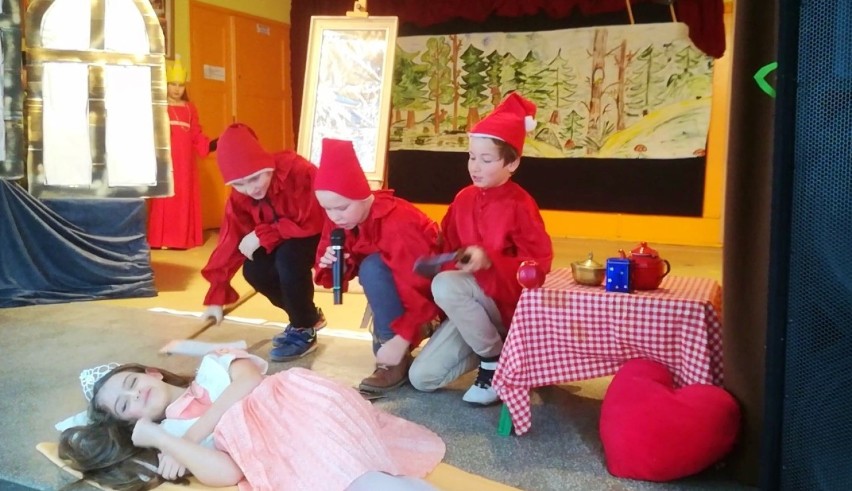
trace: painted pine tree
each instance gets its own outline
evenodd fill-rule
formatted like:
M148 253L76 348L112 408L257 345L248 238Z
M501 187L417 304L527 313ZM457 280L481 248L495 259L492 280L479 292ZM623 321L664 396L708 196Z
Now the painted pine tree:
M636 57L630 71L627 93L627 108L631 110L630 115L641 117L646 115L662 102L663 92L665 88L663 73L667 65L663 50L652 44L643 49Z
M562 120L559 133L560 139L564 141L563 148L566 150L572 150L577 147L575 138L584 126L583 122L584 118L576 110L571 110Z
M463 99L461 105L467 109L467 117L466 130L468 130L480 120L478 108L482 102L488 99L486 92L488 90L487 77L485 73L488 64L482 57L483 51L471 44L461 55L462 68L461 85Z
M662 97L666 100L672 102L704 96L710 92L709 74L712 70L712 58L702 53L690 44L686 44L683 48L676 52L669 65L674 67L674 72L667 78L665 91Z
M500 87L501 97L494 106L496 107L505 95L511 91L517 90L520 78L518 72L519 61L515 56L510 53L506 53L500 63Z
M409 53L397 46L393 78L392 97L392 103L394 110L394 122L402 121L402 111L406 112L404 129L412 129L415 124L415 111L428 109L425 103L426 97L426 82L424 81L428 68L424 63L416 63L415 59L418 53Z
M487 66L485 73L487 80L487 84L490 94L491 104L496 107L502 99L502 74L503 64L505 56L499 53L495 50L486 57Z
M450 55L451 48L445 37L432 37L427 40L425 52L421 56L421 60L427 65L429 99L434 101L433 114L433 127L435 135L439 134L442 117L442 105L446 105L452 102L453 95L451 81Z
M568 60L563 58L561 48L548 65L546 75L546 83L551 87L550 92L552 96L552 100L555 105L547 122L558 125L561 121L561 112L572 106L575 102L574 96L576 95L578 85L574 82L577 77Z

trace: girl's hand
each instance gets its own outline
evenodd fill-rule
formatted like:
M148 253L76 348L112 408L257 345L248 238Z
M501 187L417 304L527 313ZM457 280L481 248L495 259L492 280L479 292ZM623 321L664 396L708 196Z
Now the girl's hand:
M161 437L166 434L162 427L147 418L142 418L136 422L131 438L134 445L138 447L155 448L159 448Z
M319 267L324 268L329 268L336 260L336 256L331 246L328 246L323 256L320 257L319 262ZM344 258L349 258L351 254L347 253L344 253Z
M251 261L253 258L253 253L260 247L260 243L259 239L254 231L252 231L243 238L240 243L238 247L239 251L247 258Z
M491 268L491 262L483 248L479 246L470 246L465 249L463 255L469 256L469 260L465 263L456 263L456 267L462 271L469 273L473 273L480 270Z
M183 476L186 474L187 470L185 466L181 464L169 454L159 453L159 459L158 474L164 478L171 481Z

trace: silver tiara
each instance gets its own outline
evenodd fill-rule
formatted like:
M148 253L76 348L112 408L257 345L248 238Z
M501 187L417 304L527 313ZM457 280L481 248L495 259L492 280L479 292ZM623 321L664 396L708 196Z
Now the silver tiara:
M108 373L119 366L121 364L114 362L97 366L83 370L80 374L79 379L82 387L83 393L87 401L91 401L93 394L93 390L95 383Z

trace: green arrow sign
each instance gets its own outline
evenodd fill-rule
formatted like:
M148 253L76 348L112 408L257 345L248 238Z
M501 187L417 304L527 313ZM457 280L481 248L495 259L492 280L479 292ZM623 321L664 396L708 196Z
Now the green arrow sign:
M765 78L778 67L778 62L772 62L762 67L755 73L754 78L757 84L765 93L774 98L776 95L776 89L768 83Z

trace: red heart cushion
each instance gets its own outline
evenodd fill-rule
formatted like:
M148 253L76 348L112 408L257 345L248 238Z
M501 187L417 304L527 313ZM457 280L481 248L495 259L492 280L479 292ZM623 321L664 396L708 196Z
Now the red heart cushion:
M676 389L673 385L673 377L664 365L650 360L634 359L625 363L616 374L606 392L601 409L600 433L609 472L614 476L651 481L666 481L680 478L702 471L719 460L732 449L737 436L740 422L740 409L734 398L722 388L712 385L696 384Z

